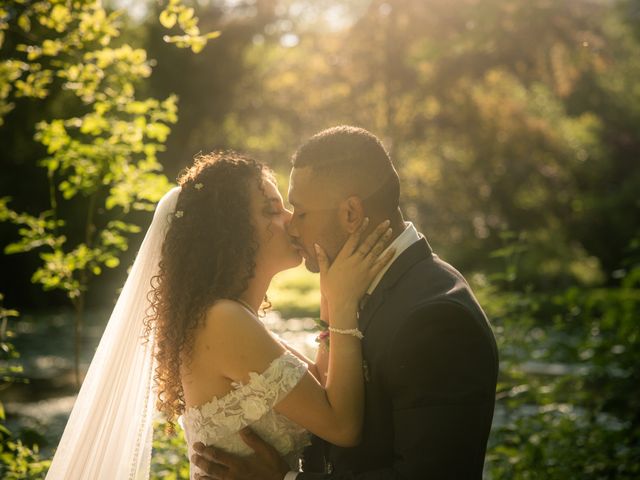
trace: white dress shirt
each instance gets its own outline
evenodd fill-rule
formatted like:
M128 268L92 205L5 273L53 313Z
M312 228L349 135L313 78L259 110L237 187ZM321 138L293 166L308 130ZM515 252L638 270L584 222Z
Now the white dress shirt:
M395 248L396 250L392 258L378 274L374 279L367 290L366 294L371 294L375 289L384 275L399 256L408 248L413 244L421 239L422 235L418 232L412 222L405 222L405 229L381 254L382 257L390 248ZM289 471L282 480L296 480L299 472Z
M375 289L384 275L399 256L414 243L422 238L421 234L419 233L411 222L405 222L405 230L382 252L381 256L385 254L390 248L395 248L396 250L392 258L378 274L374 279L367 290L366 294L371 294Z

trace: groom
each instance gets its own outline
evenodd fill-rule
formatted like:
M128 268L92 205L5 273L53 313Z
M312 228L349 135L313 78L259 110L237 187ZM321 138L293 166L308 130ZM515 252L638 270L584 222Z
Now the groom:
M434 254L426 239L409 222L405 222L399 207L400 186L398 176L384 147L374 135L361 128L341 126L320 132L307 141L293 156L289 200L295 209L288 231L304 253L307 269L318 272L313 243L321 244L331 259L335 257L349 234L368 215L372 227L389 217L394 235L395 257L373 282L360 305L359 327L363 334L363 372L365 380L365 413L361 444L352 448L341 448L316 438L305 453L302 473L289 472L277 453L249 430L242 436L257 454L240 459L213 448L196 445L195 464L208 474L201 479L345 480L350 479L481 479L485 452L493 414L498 365L498 355L492 331L485 315L462 275ZM319 368L327 360L321 347L318 362Z

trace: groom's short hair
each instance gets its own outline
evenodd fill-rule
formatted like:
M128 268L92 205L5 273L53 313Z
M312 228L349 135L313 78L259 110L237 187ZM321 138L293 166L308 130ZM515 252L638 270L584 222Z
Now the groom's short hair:
M315 175L327 180L332 184L344 189L346 194L358 194L369 207L380 212L393 213L399 206L400 187L399 179L388 152L377 137L363 128L343 125L330 128L317 133L299 147L292 157L292 167L297 168L311 167Z

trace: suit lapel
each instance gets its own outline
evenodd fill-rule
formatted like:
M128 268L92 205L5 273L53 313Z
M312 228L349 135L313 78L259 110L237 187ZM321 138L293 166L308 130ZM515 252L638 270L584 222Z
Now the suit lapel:
M368 297L363 299L358 315L358 321L360 330L364 333L370 323L376 312L385 301L388 292L409 269L418 262L432 256L432 250L426 239L423 237L407 248L392 264L372 293Z

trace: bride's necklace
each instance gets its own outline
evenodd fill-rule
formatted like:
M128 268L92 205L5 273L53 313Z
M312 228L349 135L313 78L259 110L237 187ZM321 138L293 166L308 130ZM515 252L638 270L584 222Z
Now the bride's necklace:
M246 302L239 298L234 299L241 304L256 316L258 316L257 312Z

